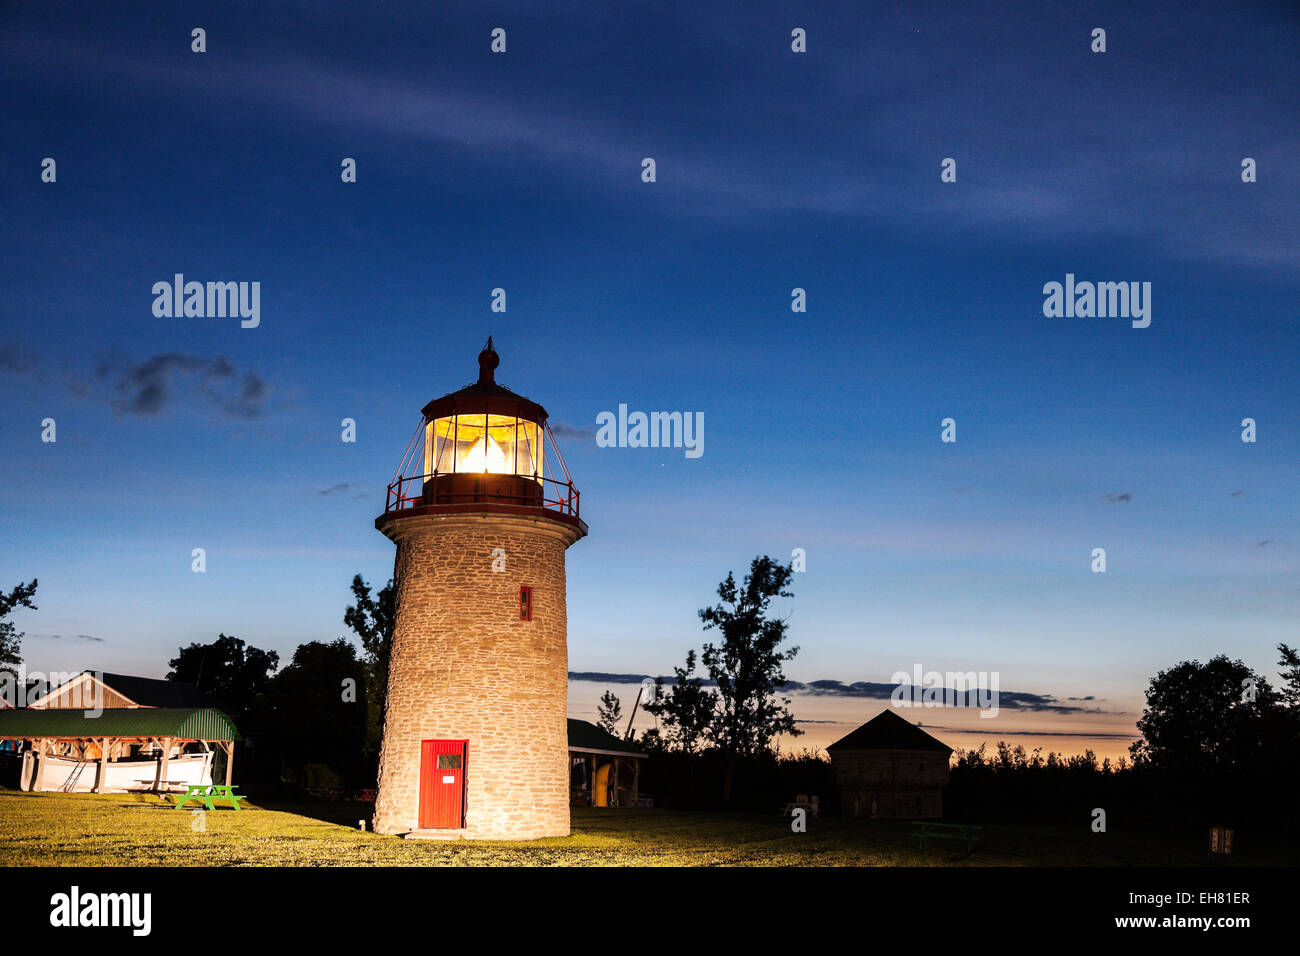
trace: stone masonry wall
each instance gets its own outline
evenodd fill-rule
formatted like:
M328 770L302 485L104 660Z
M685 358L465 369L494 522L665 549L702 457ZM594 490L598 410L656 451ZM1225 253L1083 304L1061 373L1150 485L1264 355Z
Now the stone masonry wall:
M579 536L577 529L552 519L495 515L422 515L392 521L383 530L398 544L395 578L397 609L374 826L377 833L400 833L418 827L421 740L468 739L465 837L480 839L528 839L569 834L569 795L567 733L567 643L565 551ZM519 621L519 587L532 587L533 621ZM505 549L505 571L493 571L493 550Z
M845 816L869 814L872 795L876 798L877 810L880 817L942 818L942 791L949 778L948 755L929 751L881 750L837 750L832 753L831 761L840 795L841 811Z

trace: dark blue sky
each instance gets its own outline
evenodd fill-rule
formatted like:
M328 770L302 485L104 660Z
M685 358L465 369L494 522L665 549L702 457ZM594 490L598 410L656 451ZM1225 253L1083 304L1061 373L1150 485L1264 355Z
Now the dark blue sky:
M473 380L483 339L495 335L502 383L548 406L593 532L569 553L570 661L575 670L666 671L701 635L695 615L723 576L761 552L809 555L790 607L798 679L884 680L898 668L1001 670L1003 689L1135 699L1159 666L1224 651L1270 671L1279 639L1295 642L1300 596L1297 203L1297 14L1286 5L1179 4L1176 14L1128 5L930 5L907 12L857 4L132 4L19 4L0 10L3 243L0 268L1 585L40 577L39 612L22 616L30 666L161 673L175 646L226 632L281 651L340 634L351 574L386 580L393 548L371 525L424 402ZM235 319L154 318L150 287L180 271L189 279L260 281L261 326L243 330ZM597 448L589 436L597 414L618 408L704 412L706 452ZM1065 278L1152 283L1151 327L1115 318L1044 318L1042 286ZM957 419L958 443L939 443L940 419ZM1108 574L1089 572L1092 548L1108 549ZM507 29L508 53L489 53L490 30ZM343 417L358 421L356 445L338 441ZM358 183L340 182L341 158L357 159ZM791 288L807 289L808 313L790 312ZM208 573L190 573L193 547L207 549ZM194 26L206 28L208 53L189 52ZM1107 53L1089 52L1092 28L1107 29ZM1239 441L1243 417L1258 421L1258 443ZM808 53L790 52L792 28L807 29ZM508 313L489 311L494 287L507 289ZM640 182L642 157L656 159L658 182ZM1241 183L1242 158L1257 160L1258 183ZM944 157L957 159L957 183L939 182ZM57 183L39 181L43 157L57 160ZM44 417L57 420L58 443L39 441Z

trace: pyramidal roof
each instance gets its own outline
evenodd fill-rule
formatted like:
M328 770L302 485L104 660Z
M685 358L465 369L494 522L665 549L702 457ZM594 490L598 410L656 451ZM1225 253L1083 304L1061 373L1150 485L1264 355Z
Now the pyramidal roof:
M429 402L422 410L425 417L431 420L457 413L489 413L508 415L516 414L533 421L543 421L548 417L543 406L495 382L495 369L499 366L500 359L490 338L478 357L479 377L477 381L457 391L444 395Z
M828 747L828 751L837 750L862 750L879 749L902 750L925 750L937 752L950 753L952 749L919 727L909 722L891 709L887 709Z

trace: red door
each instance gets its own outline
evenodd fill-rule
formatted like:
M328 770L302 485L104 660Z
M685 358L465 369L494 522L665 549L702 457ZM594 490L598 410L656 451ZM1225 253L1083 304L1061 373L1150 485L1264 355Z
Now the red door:
M419 827L423 829L444 828L458 829L464 827L464 804L467 740L426 740L422 742L419 812Z

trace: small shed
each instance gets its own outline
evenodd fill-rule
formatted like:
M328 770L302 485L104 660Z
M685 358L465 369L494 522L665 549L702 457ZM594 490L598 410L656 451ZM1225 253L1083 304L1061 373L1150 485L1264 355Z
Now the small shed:
M842 815L918 819L937 819L943 816L942 791L948 780L951 748L888 708L827 748L839 792Z
M7 709L0 712L0 739L24 745L19 784L23 791L66 791L123 792L133 790L169 790L185 784L210 783L215 753L219 748L226 756L225 783L230 783L233 766L233 745L240 737L231 719L222 712L205 708L137 708L105 709L99 712L68 709Z
M641 802L639 790L640 763L646 756L638 747L587 721L569 718L567 722L570 765L570 806L614 807L633 806Z

